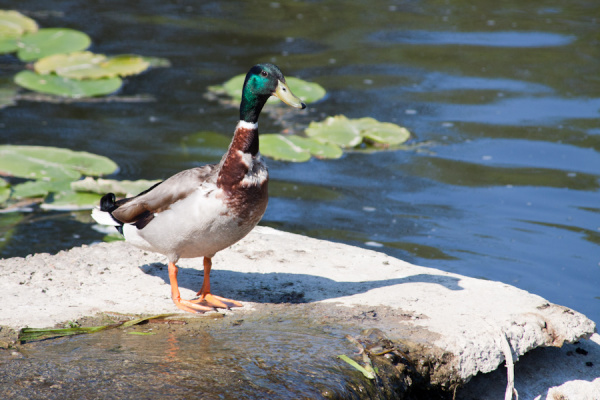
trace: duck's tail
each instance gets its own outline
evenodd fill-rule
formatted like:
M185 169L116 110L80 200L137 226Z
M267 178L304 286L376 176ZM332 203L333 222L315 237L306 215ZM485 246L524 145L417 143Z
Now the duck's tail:
M100 203L100 207L93 208L91 215L94 220L98 223L102 225L106 225L113 226L117 227L117 229L123 225L123 223L117 220L112 216L111 212L115 210L118 207L115 203L115 195L112 193L108 193L101 198Z

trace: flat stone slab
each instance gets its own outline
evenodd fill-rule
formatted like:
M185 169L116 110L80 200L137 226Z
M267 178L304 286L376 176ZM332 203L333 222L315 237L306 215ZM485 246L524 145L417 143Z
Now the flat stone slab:
M211 278L213 293L242 301L246 309L277 303L322 303L333 313L341 307L365 315L365 310L379 315L371 321L363 318L361 323L364 328L380 328L390 339L418 345L429 350L439 362L433 365L431 375L432 382L442 384L441 380L464 383L477 374L492 372L504 361L503 342L508 341L514 360L536 347L559 346L592 336L596 325L585 316L568 308L552 304L540 297L503 283L472 278L411 264L378 252L283 232L259 226L247 238L214 256ZM160 314L180 311L171 303L166 260L160 255L139 250L123 242L78 247L55 255L43 254L0 260L1 325L17 329L23 327L50 327L57 323L105 312L133 314ZM203 280L202 259L184 259L179 262L179 280L182 298L193 298Z

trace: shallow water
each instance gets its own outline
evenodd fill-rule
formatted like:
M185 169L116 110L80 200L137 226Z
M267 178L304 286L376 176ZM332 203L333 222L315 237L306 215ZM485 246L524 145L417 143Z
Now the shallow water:
M339 354L353 355L357 349L344 339L343 326L328 325L301 314L287 311L282 308L278 314L218 317L210 316L188 320L187 325L161 325L152 323L125 329L112 329L100 333L31 343L23 347L19 353L0 352L0 396L7 399L111 399L131 398L156 399L173 398L232 399L297 398L356 398L348 384L359 380L360 374L336 358Z
M93 39L93 51L112 54L133 52L171 59L172 68L158 69L128 80L122 95L149 94L157 100L149 103L52 104L23 101L1 111L1 143L52 145L102 154L114 159L122 168L115 179L165 178L179 170L218 160L224 148L205 148L195 133L212 130L230 138L238 112L204 97L207 86L223 82L258 62L273 61L287 74L318 82L329 91L326 99L288 118L287 126L299 127L328 115L367 116L404 125L414 133L413 143L425 144L416 150L369 154L347 153L342 159L298 164L270 161L271 200L262 224L289 231L375 249L411 262L471 276L506 282L582 312L600 322L600 154L600 52L599 5L586 2L478 2L476 6L458 2L321 1L317 2L228 1L220 2L151 1L142 8L116 1L62 2L50 11L44 2L22 0L17 8L31 12L43 26L66 26L87 32ZM0 257L22 256L36 252L52 252L101 239L103 235L93 230L87 213L40 212L0 216ZM3 57L0 79L7 80L22 67ZM263 114L261 133L281 131L277 121Z

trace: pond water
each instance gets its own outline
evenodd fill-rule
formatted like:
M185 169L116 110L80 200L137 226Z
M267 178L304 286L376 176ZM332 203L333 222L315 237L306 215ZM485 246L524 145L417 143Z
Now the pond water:
M414 150L372 153L346 153L340 160L318 160L297 164L270 160L271 200L261 225L378 250L413 263L480 278L506 282L579 311L600 323L600 28L600 4L582 1L560 2L479 1L476 5L460 1L226 1L147 1L142 8L136 2L100 1L89 2L63 1L50 10L45 2L21 0L17 8L37 19L42 26L63 26L81 30L93 37L92 51L109 54L134 53L168 58L173 65L128 79L120 95L151 95L156 101L139 103L118 102L55 104L25 101L1 110L0 135L1 143L57 146L107 155L121 166L116 179L160 179L184 169L219 160L226 145L204 148L200 131L215 131L230 139L239 113L205 96L208 86L218 84L260 62L274 62L288 75L318 82L329 92L325 99L287 117L285 124L297 130L328 115L368 116L406 126L413 134ZM0 215L0 257L57 251L102 239L103 234L94 231L87 212L40 212ZM0 82L5 82L24 67L8 57L1 57ZM265 114L260 121L262 133L282 131L278 120Z
M0 395L5 399L121 399L125 398L156 399L174 398L181 399L272 399L363 398L371 390L360 383L366 381L358 371L354 371L342 362L332 363L340 353L352 356L358 348L345 339L343 325L326 325L305 309L301 312L292 312L282 307L277 314L271 313L215 318L211 316L195 318L185 325L146 324L125 329L111 329L98 334L84 335L27 344L17 357L0 352Z

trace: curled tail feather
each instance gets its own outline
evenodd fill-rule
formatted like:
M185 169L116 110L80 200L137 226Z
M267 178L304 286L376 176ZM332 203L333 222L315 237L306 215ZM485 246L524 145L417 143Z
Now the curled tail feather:
M118 206L116 205L115 196L113 193L108 193L101 198L100 203L100 207L93 208L91 216L94 220L101 225L115 226L120 232L122 228L123 223L119 221L112 216L111 212L115 210Z

